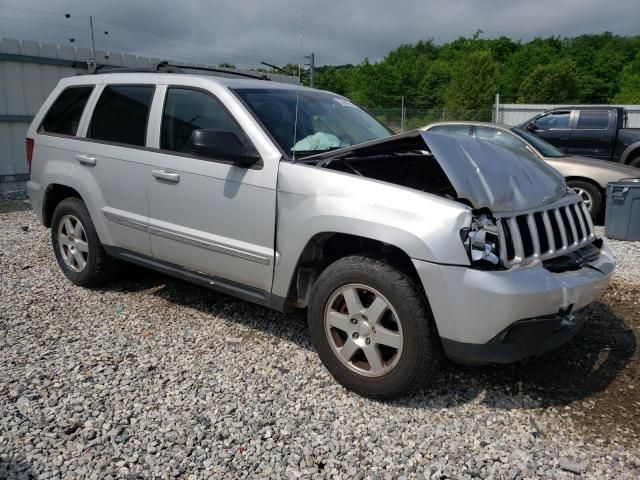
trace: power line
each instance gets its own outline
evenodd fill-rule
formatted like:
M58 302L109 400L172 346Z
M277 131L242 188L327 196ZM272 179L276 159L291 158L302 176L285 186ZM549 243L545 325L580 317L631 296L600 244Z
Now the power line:
M143 33L167 40L167 36L156 32L138 27L133 28L112 20L94 16L93 18L103 23L109 24L128 31L138 33ZM277 51L270 52L220 45L209 45L210 48L255 53L262 56L267 55L282 54L294 57L298 54L293 52ZM0 8L6 8L21 11L25 11L60 17L63 14L53 12L29 8L6 5L0 5ZM202 47L203 42L179 37L173 37L168 40L183 42ZM88 15L74 15L72 17L89 19ZM256 57L248 57L244 57L253 59ZM29 21L31 20L20 20L23 21Z
M25 23L32 23L51 26L54 26L62 28L66 28L85 31L87 30L86 27L82 27L69 25L65 25L39 21L35 20L20 19L9 17L0 17L0 19L13 21Z

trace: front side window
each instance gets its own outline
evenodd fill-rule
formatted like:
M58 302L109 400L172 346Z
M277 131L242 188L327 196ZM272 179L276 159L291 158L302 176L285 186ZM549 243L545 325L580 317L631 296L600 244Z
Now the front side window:
M570 113L568 110L563 112L554 112L543 116L538 118L535 122L535 127L542 130L557 129L566 129L569 127Z
M47 113L39 129L39 133L53 133L63 135L75 136L78 128L83 111L94 87L92 86L73 86L64 90L55 101Z
M94 110L88 132L87 137L93 139L136 146L144 146L150 107L154 92L154 86L128 85L110 85L105 87Z
M606 110L597 110L595 111L581 111L579 117L577 127L579 129L598 129L603 130L608 128L609 120L609 112Z
M233 132L241 139L245 137L241 129L222 105L209 94L202 91L185 88L170 87L167 91L162 117L160 147L162 149L179 152L189 152L192 132L200 129Z
M392 134L377 120L360 108L346 99L337 95L317 91L277 88L243 89L234 90L259 120L287 155L308 155L388 137Z
M490 141L499 145L508 147L514 149L522 150L526 151L527 149L525 144L520 140L516 138L511 134L503 130L489 127L476 126L476 137L485 140Z

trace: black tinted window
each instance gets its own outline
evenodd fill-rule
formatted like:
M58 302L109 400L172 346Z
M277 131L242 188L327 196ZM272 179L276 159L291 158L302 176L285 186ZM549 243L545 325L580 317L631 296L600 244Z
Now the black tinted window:
M93 89L93 86L80 86L66 88L55 101L47 113L38 131L43 132L76 136L77 131L84 108Z
M192 132L197 129L206 129L230 131L236 133L240 138L244 138L242 131L221 104L209 94L201 91L183 88L169 88L167 92L162 119L160 148L167 150L185 152L189 150L189 142Z
M535 127L543 130L554 129L565 129L569 127L570 112L556 112L540 117L535 122Z
M607 129L609 121L609 112L605 110L606 111L581 111L579 117L577 128L580 129Z
M132 145L144 146L150 106L153 96L154 86L125 86L115 85L105 87L94 110L88 134L88 138Z

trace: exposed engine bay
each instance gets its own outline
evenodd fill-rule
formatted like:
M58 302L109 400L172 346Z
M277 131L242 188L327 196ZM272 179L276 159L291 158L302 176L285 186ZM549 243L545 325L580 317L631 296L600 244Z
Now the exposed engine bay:
M416 152L391 155L384 155L367 157L345 158L336 161L326 162L325 168L336 170L378 180L385 181L428 193L437 195L457 201L457 193L440 165L430 152Z
M487 208L494 212L507 212L531 209L557 200L567 194L564 176L532 155L473 138L419 131L415 131L311 156L298 161L322 167L389 182L459 201L475 209Z

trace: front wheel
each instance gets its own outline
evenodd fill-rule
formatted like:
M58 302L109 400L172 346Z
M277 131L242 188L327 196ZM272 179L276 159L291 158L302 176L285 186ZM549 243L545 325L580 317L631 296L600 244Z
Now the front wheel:
M381 399L395 398L425 385L437 371L440 355L440 351L430 313L423 296L409 276L383 261L361 256L350 256L337 261L324 270L318 279L308 312L311 336L321 360L335 379L344 386L364 396Z
M599 188L590 182L578 180L570 180L566 183L568 187L574 189L582 198L588 210L591 217L594 221L599 217L602 209L602 195Z

